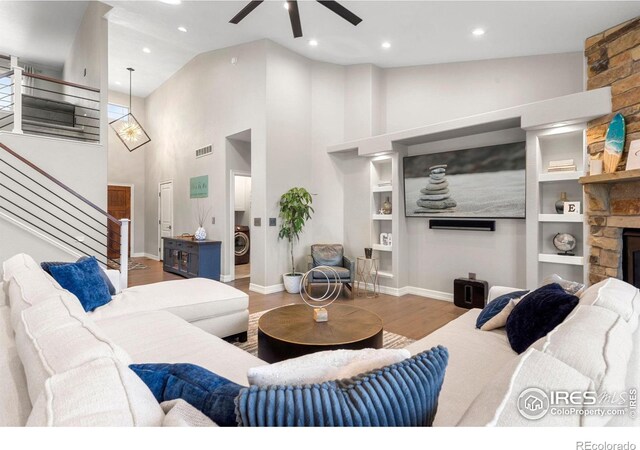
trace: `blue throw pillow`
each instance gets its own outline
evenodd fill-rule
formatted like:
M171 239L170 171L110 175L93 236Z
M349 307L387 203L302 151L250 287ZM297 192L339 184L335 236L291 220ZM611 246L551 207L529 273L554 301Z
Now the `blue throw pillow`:
M527 294L530 291L517 291L508 293L498 297L493 300L482 310L477 318L476 324L476 328L480 329L484 324L503 310L509 302L512 299L521 297Z
M51 275L50 267L64 265L69 264L73 264L68 262L60 262L54 261L56 262L44 262L40 263L41 268L46 272ZM110 295L116 295L116 290L111 281L105 272L102 269L100 272L101 276L107 285ZM85 260L92 258L88 256L82 256L76 262L80 262Z
M111 296L108 288L101 275L102 270L99 267L96 259L92 257L83 261L61 265L49 267L50 273L55 280L65 289L74 294L79 300L85 311L89 312L111 301Z
M185 363L186 364L134 364L129 366L145 383L152 392L159 403L180 398L184 400L205 414L219 426L236 426L235 399L243 387L223 377L217 375L199 366Z
M446 348L438 346L400 362L347 379L302 386L287 385L243 388L237 400L238 423L244 426L431 426L436 413L439 395L448 361L448 352Z
M567 293L557 282L542 287L532 292L524 298L516 305L507 319L506 330L509 342L514 351L520 354L538 339L545 336L563 321L571 312L579 302L578 297Z

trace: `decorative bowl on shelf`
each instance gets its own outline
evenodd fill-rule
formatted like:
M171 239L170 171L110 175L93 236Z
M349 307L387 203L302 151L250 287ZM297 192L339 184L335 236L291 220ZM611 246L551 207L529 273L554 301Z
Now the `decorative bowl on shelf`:
M571 251L575 249L577 242L576 238L572 235L568 233L557 233L553 239L553 244L560 252L557 254L562 255L573 256L576 254Z

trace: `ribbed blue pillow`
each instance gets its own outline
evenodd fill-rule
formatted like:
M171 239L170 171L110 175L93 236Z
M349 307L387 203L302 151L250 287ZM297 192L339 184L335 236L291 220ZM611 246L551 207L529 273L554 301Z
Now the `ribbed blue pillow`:
M242 426L431 426L436 413L439 395L448 361L448 352L446 348L439 346L395 364L371 371L353 378L310 385L296 386L289 385L260 387L254 386L242 389L236 401L238 422Z
M60 265L53 265L49 267L50 274L63 288L74 294L79 300L86 312L92 311L98 307L111 302L111 297L108 287L101 275L102 271L98 265L97 260L93 257L79 262Z
M235 399L243 387L227 379L199 366L185 363L173 364L133 364L129 366L143 381L150 389L159 403L180 398L184 400L213 420L218 426L236 426Z
M504 309L511 299L517 298L521 297L525 295L530 291L517 291L505 294L494 299L489 304L485 306L477 318L476 324L476 328L480 329L485 323L498 314Z

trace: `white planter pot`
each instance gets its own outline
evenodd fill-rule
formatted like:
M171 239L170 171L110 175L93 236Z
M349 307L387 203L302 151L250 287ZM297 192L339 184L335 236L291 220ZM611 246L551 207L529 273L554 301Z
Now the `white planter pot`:
M302 275L304 275L300 273L296 273L295 275L283 274L283 278L285 290L289 293L296 294L300 292Z

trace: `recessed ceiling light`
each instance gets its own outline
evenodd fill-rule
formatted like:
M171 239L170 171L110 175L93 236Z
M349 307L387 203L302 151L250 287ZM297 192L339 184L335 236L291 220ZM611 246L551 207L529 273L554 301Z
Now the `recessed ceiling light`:
M151 51L148 47L144 47L142 50L143 52L149 54L147 53L151 53Z
M310 39L312 40L309 40L309 45L314 47L317 46L318 46L318 41L314 39Z
M178 26L178 30L185 33L187 32L187 30L184 26L180 26L179 28Z
M477 28L471 31L474 36L481 36L485 34L485 30L481 28Z
M382 48L387 49L389 49L391 46L390 42L389 42L386 41L381 44Z
M182 0L159 0L163 3L173 5L180 5L182 2Z
M283 5L284 9L287 9L288 10L290 6L289 5L288 1L285 1Z

